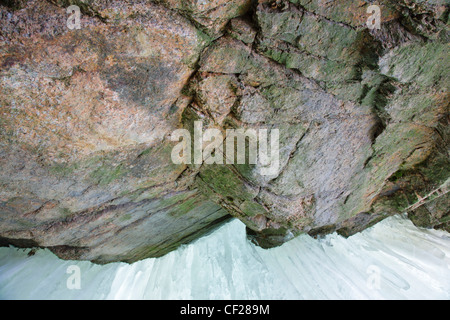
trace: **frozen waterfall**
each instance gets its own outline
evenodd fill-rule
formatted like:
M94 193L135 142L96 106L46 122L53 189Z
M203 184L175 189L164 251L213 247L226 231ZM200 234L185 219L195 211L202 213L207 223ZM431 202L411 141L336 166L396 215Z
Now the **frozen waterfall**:
M86 262L61 261L48 250L38 250L35 255L27 256L28 250L9 248L0 248L0 299L231 299L422 299L450 299L450 235L442 231L418 229L402 215L390 218L367 230L348 239L332 234L320 240L316 240L304 235L276 249L264 250L249 243L245 235L245 226L238 220L231 221L213 233L158 259L148 259L131 265L118 263L101 266ZM68 283L73 275L70 270L79 270L80 288L72 288Z

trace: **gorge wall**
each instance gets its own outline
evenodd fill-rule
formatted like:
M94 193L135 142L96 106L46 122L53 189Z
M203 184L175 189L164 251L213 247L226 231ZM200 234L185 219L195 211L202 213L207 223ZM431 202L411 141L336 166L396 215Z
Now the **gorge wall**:
M283 243L305 232L315 237L335 232L348 237L394 214L406 212L417 226L450 230L449 209L449 53L448 3L444 0L384 0L376 2L357 0L296 0L264 1L238 0L196 1L192 0L128 1L84 0L13 1L0 1L0 244L22 247L46 247L63 259L89 260L97 263L132 262L164 254L203 235L233 216L246 224L249 239L266 249ZM202 120L204 128L280 129L280 171L274 176L261 175L258 165L175 165L171 160L173 131L182 128L192 131L196 120ZM76 4L81 10L80 29L68 29L66 7ZM381 11L381 29L367 27L369 5L377 4Z

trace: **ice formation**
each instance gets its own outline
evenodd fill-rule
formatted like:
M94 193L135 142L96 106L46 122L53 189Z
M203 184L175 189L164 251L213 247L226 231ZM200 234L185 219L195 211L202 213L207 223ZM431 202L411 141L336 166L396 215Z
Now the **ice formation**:
M270 299L450 299L450 235L442 231L419 229L403 216L396 216L348 239L334 234L318 240L303 235L278 248L266 250L254 246L246 240L244 224L235 220L225 225L211 234L158 259L148 259L131 265L118 263L101 266L86 262L61 261L48 250L38 250L35 255L28 256L29 251L12 248L0 248L0 299ZM68 282L72 266L79 267L81 289L69 289Z

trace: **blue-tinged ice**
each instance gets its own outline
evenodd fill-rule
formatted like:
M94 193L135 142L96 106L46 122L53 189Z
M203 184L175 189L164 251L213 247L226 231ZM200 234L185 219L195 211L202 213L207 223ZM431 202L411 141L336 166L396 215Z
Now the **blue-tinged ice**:
M269 299L450 299L450 235L443 231L418 229L402 215L388 219L369 229L348 239L332 234L318 241L307 236L301 236L278 248L266 250L253 246L246 238L244 225L236 219L211 234L158 259L148 259L131 265L118 263L101 266L86 262L61 261L48 250L38 250L35 255L27 257L29 251L10 248L0 248L0 299ZM79 271L79 288L74 288L71 284L75 275L67 272L71 266L77 266Z

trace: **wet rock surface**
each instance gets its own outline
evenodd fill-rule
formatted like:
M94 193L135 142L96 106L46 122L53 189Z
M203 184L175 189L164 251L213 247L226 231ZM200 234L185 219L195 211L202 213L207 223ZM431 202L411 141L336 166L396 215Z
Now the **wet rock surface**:
M449 82L448 5L443 1L381 1L381 30L369 30L366 24L370 2L362 1L191 1L149 1L2 1L0 7L0 244L47 247L62 258L107 263L117 261L133 262L149 257L160 256L212 230L232 216L246 223L249 239L263 247L277 246L304 232L316 237L335 232L348 237L392 215L407 211L416 226L449 229L448 183L449 175ZM180 127L192 131L195 120L201 120L207 129L280 129L280 169L277 175L262 176L259 165L176 165L171 160L171 134ZM66 7L74 4L81 8L81 29L68 29Z

